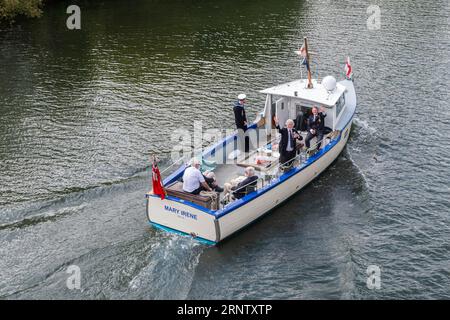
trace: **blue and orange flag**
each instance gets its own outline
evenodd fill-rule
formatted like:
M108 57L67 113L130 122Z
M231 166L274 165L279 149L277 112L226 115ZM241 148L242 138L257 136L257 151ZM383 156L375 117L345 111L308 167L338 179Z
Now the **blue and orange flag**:
M295 51L299 56L303 58L301 65L305 65L307 70L309 71L309 64L307 60L307 54L304 43L299 50Z

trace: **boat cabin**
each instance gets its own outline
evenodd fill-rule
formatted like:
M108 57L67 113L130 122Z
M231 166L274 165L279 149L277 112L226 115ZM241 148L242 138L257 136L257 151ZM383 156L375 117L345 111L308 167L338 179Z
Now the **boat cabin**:
M344 94L346 87L338 83L333 77L325 77L320 84L316 80L312 80L313 88L307 88L307 80L305 79L294 81L260 91L262 93L267 94L264 111L262 116L265 120L265 125L268 132L274 128L272 119L274 115L278 118L279 126L283 128L287 119L293 119L296 123L296 129L300 131L306 131L305 123L298 123L305 121L310 114L313 106L324 107L327 115L325 119L325 126L334 131L345 104L345 98Z

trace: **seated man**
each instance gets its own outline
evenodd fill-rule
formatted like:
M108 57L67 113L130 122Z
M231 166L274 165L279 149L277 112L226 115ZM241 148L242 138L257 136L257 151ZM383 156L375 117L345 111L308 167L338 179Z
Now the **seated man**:
M312 115L308 119L308 133L305 142L306 146L309 150L310 146L310 140L315 137L317 137L317 149L319 150L321 145L324 134L324 129L325 119L326 115L325 110L322 106L319 113L318 109L315 105L312 109Z
M195 195L199 194L202 190L209 191L213 191L213 189L209 186L205 180L205 178L199 170L200 166L200 161L196 158L191 159L191 166L185 169L183 177L183 189L184 191Z
M246 190L247 186L256 186L258 176L255 175L255 169L250 166L245 169L245 176L241 176L233 180L229 183L224 184L225 195L222 203L228 202L232 200L232 197L239 199L246 195Z

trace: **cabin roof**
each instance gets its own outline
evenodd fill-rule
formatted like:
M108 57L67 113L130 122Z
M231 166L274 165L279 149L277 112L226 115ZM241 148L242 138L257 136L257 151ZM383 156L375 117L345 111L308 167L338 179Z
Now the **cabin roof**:
M307 83L307 79L301 79L262 90L261 93L268 94L276 95L301 99L313 102L322 105L330 107L334 105L345 90L344 86L338 83L336 84L336 88L331 94L316 80L312 80L313 86L312 90L306 88ZM297 92L297 95L294 94Z

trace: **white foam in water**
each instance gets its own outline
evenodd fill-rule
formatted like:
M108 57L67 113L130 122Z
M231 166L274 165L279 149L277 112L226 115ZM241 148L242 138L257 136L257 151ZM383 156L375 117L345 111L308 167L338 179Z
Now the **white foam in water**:
M347 152L345 155L345 156L352 164L357 170L358 172L361 176L363 181L366 188L369 188L369 184L367 180L367 178L360 166L356 163L352 157L351 152Z
M357 117L354 117L354 122L357 126L366 130L370 132L371 133L376 133L377 131L377 129L370 126L366 120L362 120Z
M148 264L130 281L129 286L130 290L138 294L140 298L151 299L185 299L189 293L197 266L202 252L205 247L196 241L189 238L173 234L168 234L167 237L152 245L150 250L147 256L141 258L147 260Z
M20 219L7 221L4 223L0 223L0 229L11 227L16 227L21 224L30 223L34 221L44 221L44 220L59 216L64 216L76 212L83 210L86 206L86 204L81 204L77 205L64 207L60 207L55 209L50 209L41 213L31 215L27 216L21 216Z

